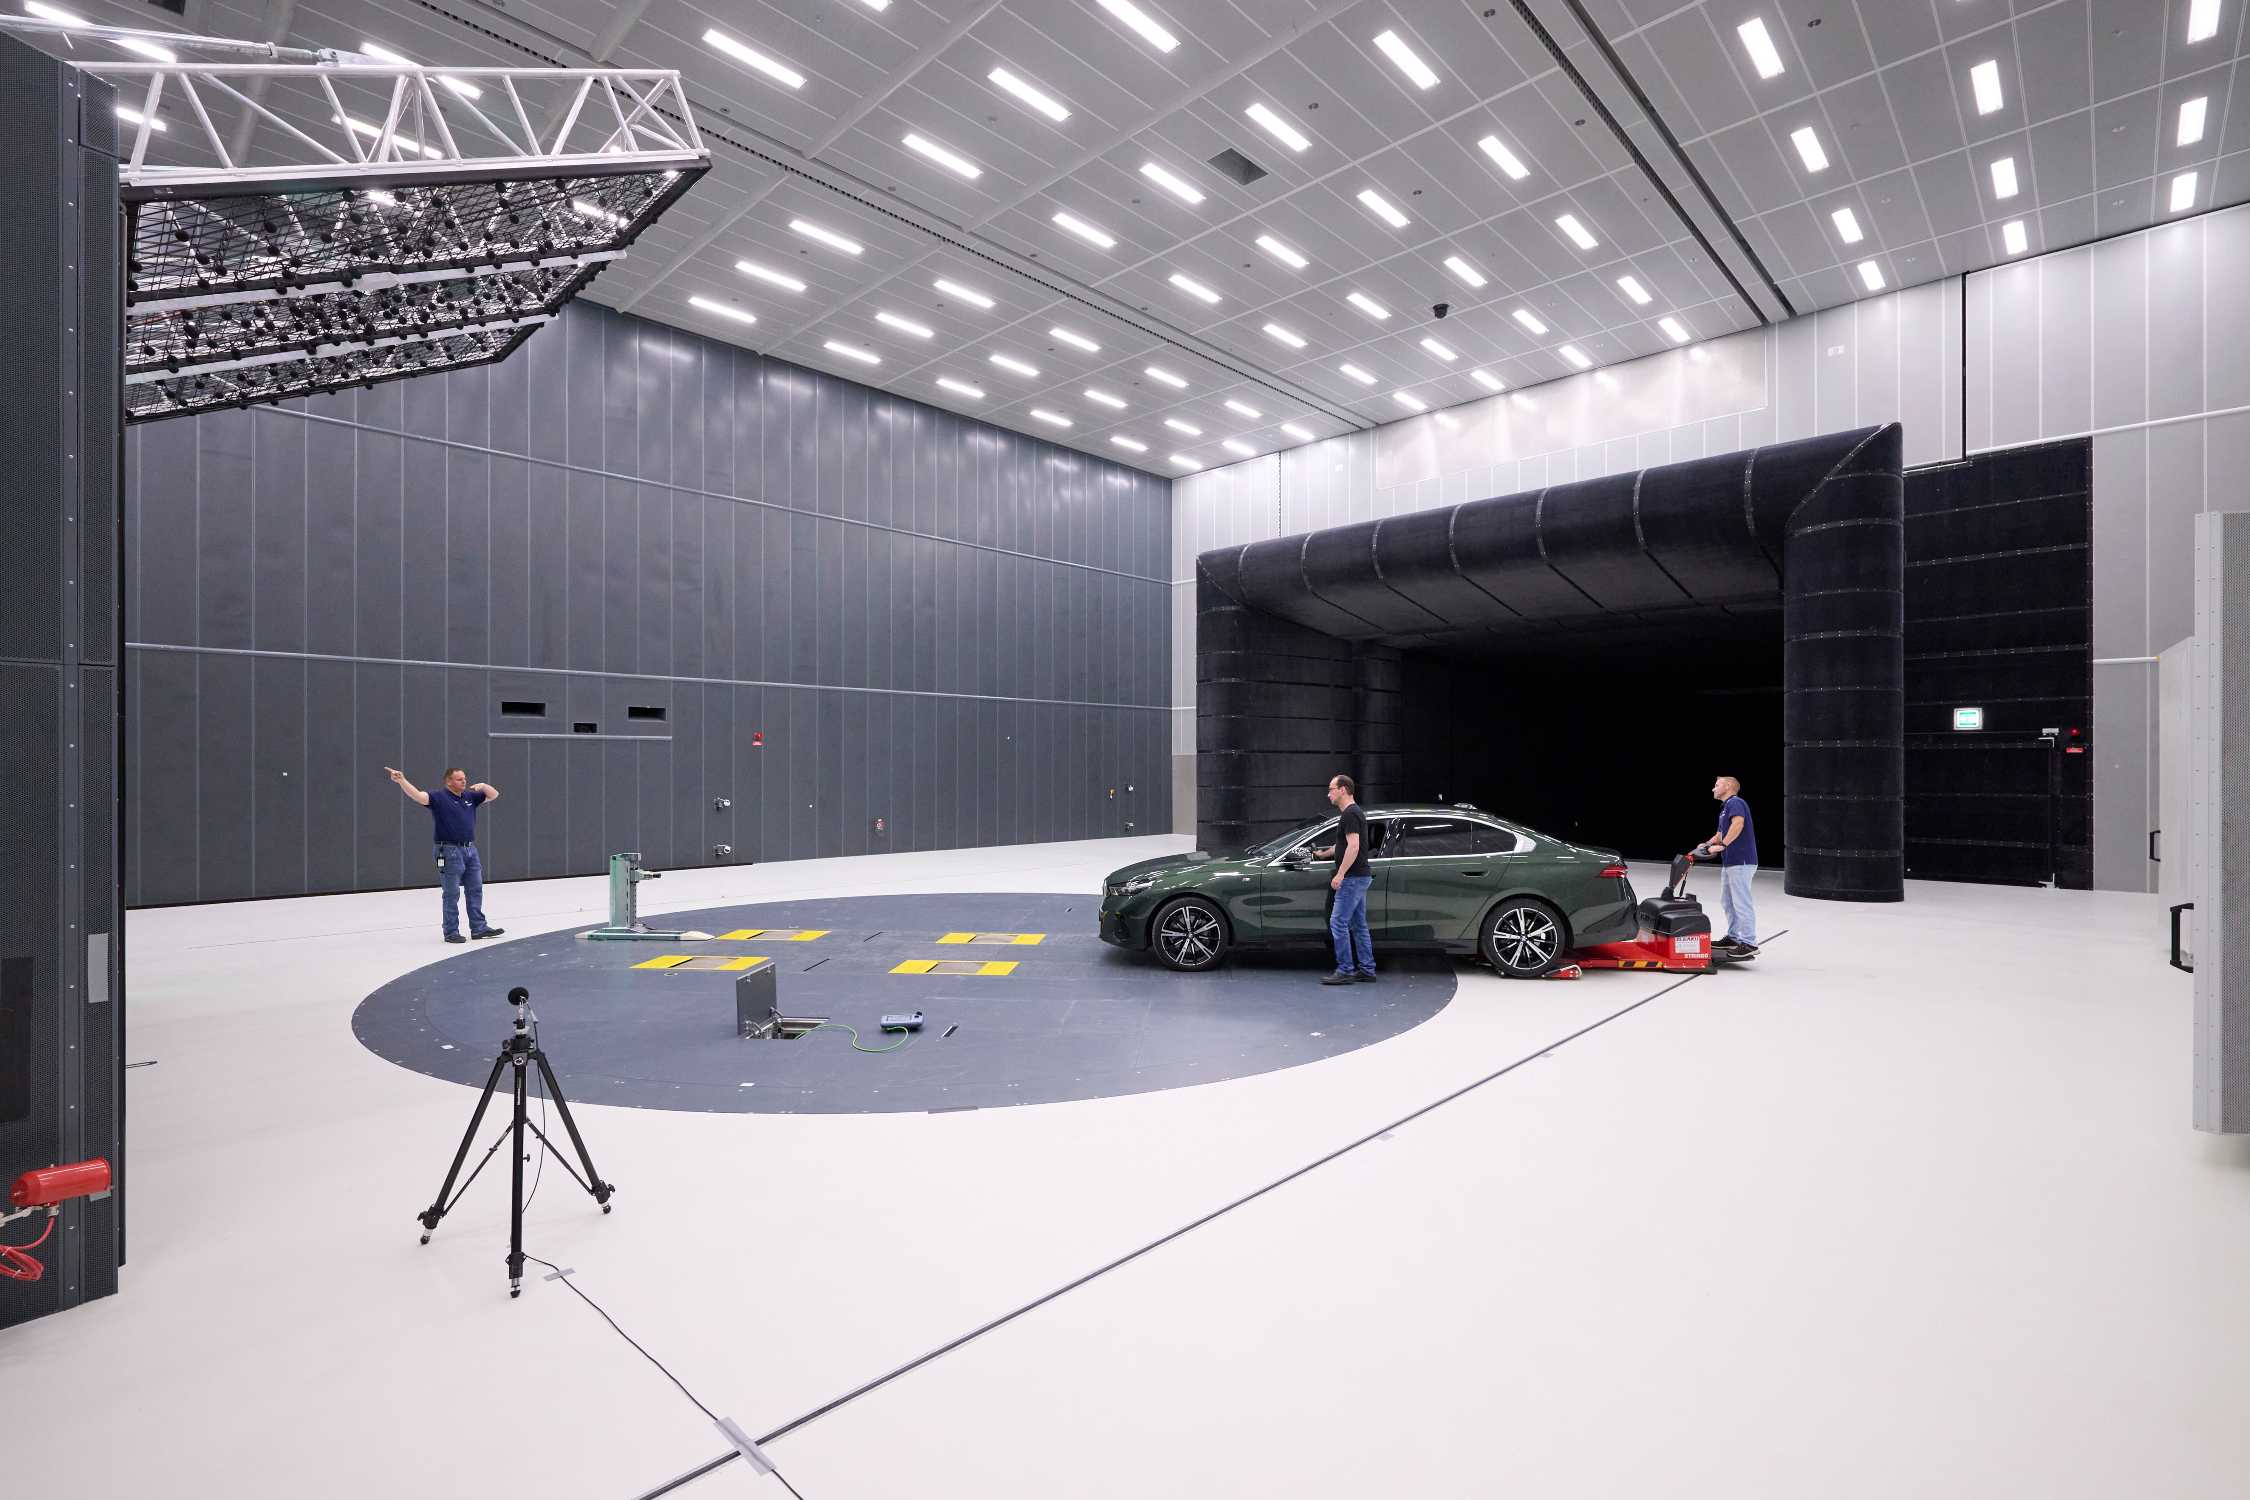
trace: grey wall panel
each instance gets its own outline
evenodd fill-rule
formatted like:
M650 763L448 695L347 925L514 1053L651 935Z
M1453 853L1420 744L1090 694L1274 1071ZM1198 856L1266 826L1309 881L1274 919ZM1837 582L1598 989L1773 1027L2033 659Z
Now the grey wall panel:
M195 556L198 428L195 423L157 423L135 432L137 459L127 470L138 478L128 511L139 523L127 561L132 570L128 599L133 639L192 645L196 639L196 587Z
M197 466L197 521L194 552L197 592L197 644L245 649L253 646L254 576L254 429L250 410L216 413L201 427Z
M251 658L253 696L250 706L252 752L248 763L239 769L250 797L254 895L294 895L310 889L307 873L308 758L306 661L301 657Z
M352 701L357 753L364 758L350 783L355 809L356 862L361 887L390 888L404 883L402 857L406 801L382 773L385 766L403 768L409 763L404 735L403 669L389 665L361 662L353 667Z
M636 605L633 627L634 670L667 675L675 671L672 648L674 564L674 519L671 490L654 485L641 485L637 495L637 541L635 561Z
M348 891L359 887L357 815L363 793L374 791L395 795L381 771L381 760L371 765L358 733L353 668L351 663L318 659L305 662L304 868L307 892Z
M445 436L451 441L488 451L494 447L491 416L490 367L478 366L467 369L447 372L442 376L446 413Z
M355 654L392 659L404 653L404 441L396 436L363 430L351 437L355 451L354 570Z
M197 705L192 741L196 763L197 875L199 898L209 900L214 892L254 892L254 657L206 653L198 658Z
M2148 367L2149 416L2157 419L2207 411L2204 399L2204 223L2199 219L2161 225L2148 234L2148 313L2150 349L2164 353L2164 358L2151 357Z
M2094 885L2096 889L2145 890L2148 882L2147 832L2158 825L2153 806L2152 675L2141 672L2113 673L2097 678L2092 730L2094 738Z
M489 527L488 582L485 604L490 624L489 660L500 665L531 665L532 564L534 553L530 493L531 466L517 457L495 456L490 463L488 523Z
M492 581L497 559L491 552L491 457L485 452L445 449L446 503L442 549L446 591L444 661L482 662L496 659L492 651L490 612L497 592Z
M2143 420L2147 417L2148 313L2148 237L2136 233L2096 244L2081 252L2091 260L2094 366L2093 390L2093 429L2097 431Z
M2040 343L2041 266L2036 262L2017 262L1978 279L1978 284L1989 289L1990 319L1995 348L2006 347L2013 357L2003 360L1997 353L1992 360L1993 376L1986 388L1987 429L1984 441L1971 446L2007 446L2035 441L2041 434L2039 371L2045 366ZM1999 371L2020 369L2025 378L2001 378Z
M2189 636L2193 630L2193 517L2207 508L2227 508L2206 505L2205 423L2162 424L2148 429L2148 641L2154 650Z
M491 446L497 454L522 455L538 450L544 456L559 456L559 451L549 452L545 445L553 441L552 434L542 433L535 439L531 431L532 421L530 394L534 362L528 358L508 360L490 368ZM556 414L543 408L538 415L542 427L553 427Z
M253 644L260 649L299 651L306 649L307 590L310 573L307 545L308 489L306 424L298 418L271 408L252 409L254 444L252 512L253 577Z
M325 441L312 441L312 425L284 415L278 419L298 428L304 439L304 489L295 499L305 526L304 649L323 655L348 656L356 652L357 455L355 442L342 440L347 434L322 432Z
M448 545L447 450L436 443L410 438L404 443L401 503L401 635L397 655L420 660L446 660Z
M2096 659L2136 657L2171 643L2167 640L2151 644L2148 627L2148 432L2137 429L2094 438L2093 517L2094 652Z
M180 726L194 726L197 717L199 657L182 652L133 653L138 672L131 688L127 717L134 730L128 749L136 754L130 811L135 831L129 847L129 872L137 877L136 899L156 905L199 900L198 866L200 769L198 743L192 733L182 735Z
M2250 339L2241 335L2250 327L2250 214L2228 213L2208 215L2201 221L2206 231L2206 326L2223 332L2209 340L2205 389L2207 408L2215 411L2250 405Z
M2084 256L2052 256L2031 263L2040 280L2038 343L2041 360L2038 383L2040 433L2092 430L2093 337L2091 261Z

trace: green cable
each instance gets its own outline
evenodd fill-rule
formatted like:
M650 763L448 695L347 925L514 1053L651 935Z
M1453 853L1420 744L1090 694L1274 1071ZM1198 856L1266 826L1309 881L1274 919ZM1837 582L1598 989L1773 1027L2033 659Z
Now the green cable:
M823 1022L806 1030L802 1035L807 1036L820 1029L838 1029L846 1031L850 1036L853 1049L861 1053L880 1054L897 1050L908 1044L913 1038L912 1031L906 1031L899 1041L886 1047L870 1048L861 1045L855 1028L843 1023ZM885 1031L904 1028L884 1028Z

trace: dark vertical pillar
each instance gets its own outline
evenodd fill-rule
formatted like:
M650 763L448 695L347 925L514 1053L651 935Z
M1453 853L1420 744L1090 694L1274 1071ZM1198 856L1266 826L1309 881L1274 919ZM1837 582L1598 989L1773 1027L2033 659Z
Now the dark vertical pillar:
M0 263L8 283L0 301L0 454L0 533L0 765L0 835L8 854L0 863L0 1181L25 1168L106 1156L122 1176L122 975L119 734L120 418L120 230L113 112L107 88L14 39L0 37L0 132L15 145L0 161ZM98 1200L73 1202L39 1253L48 1273L39 1282L0 1281L0 1326L115 1292L122 1255L121 1195Z

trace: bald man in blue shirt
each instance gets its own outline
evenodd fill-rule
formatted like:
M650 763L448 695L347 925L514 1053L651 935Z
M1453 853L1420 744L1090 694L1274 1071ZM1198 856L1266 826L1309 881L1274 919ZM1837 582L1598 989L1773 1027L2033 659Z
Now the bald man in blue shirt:
M464 769L447 768L440 787L427 793L414 786L399 769L385 767L387 774L407 798L428 808L432 814L436 863L441 876L443 938L447 943L464 943L471 938L482 940L502 935L503 929L488 925L481 905L482 885L481 860L474 841L476 808L499 797L498 789L484 783L469 784ZM465 890L470 930L468 939L460 933L458 906Z

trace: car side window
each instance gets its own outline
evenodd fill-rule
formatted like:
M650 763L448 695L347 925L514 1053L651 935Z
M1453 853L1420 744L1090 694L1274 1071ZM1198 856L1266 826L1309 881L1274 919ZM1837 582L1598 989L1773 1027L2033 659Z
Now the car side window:
M1369 858L1381 858L1396 854L1398 850L1390 846L1394 827L1394 820L1386 817L1376 817L1369 820L1367 841Z
M1486 851L1479 847L1479 834L1485 831L1481 826L1465 819L1442 817L1419 817L1403 820L1405 837L1402 849L1390 851L1410 857L1452 857L1467 856Z
M1529 837L1507 828L1480 824L1477 828L1478 839L1477 852L1483 854L1517 854L1530 852L1534 845Z

